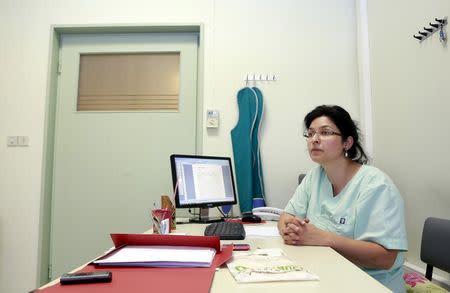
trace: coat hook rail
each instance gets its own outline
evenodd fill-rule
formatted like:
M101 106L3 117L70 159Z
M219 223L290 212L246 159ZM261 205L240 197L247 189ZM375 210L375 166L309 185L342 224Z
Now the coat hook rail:
M443 43L447 41L447 34L444 30L444 25L445 27L448 23L447 16L443 18L434 18L435 23L429 22L429 27L423 27L424 32L420 30L419 29L418 34L413 34L413 37L421 42L423 41L435 33L439 31L439 40Z
M254 73L250 74L246 74L244 81L248 82L251 81L255 81L253 82L260 81L265 81L272 82L276 81L276 76L275 74L259 73Z

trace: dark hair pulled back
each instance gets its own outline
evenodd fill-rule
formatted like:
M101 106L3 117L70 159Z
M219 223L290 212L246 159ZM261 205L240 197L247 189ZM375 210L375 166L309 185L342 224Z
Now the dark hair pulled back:
M352 119L350 115L346 110L339 106L335 105L322 105L317 107L307 114L304 119L304 124L307 130L309 128L313 120L319 117L324 116L328 117L338 128L342 136L342 140L346 140L350 135L353 139L353 144L351 148L347 150L348 158L352 159L352 160L361 164L366 164L369 160L368 156L365 153L360 141L359 129L356 122Z

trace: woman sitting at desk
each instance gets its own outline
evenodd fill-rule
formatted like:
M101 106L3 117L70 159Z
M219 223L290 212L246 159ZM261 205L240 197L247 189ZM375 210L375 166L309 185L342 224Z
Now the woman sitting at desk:
M305 116L304 123L306 129L304 133L311 159L319 165L308 172L287 205L278 223L278 228L286 244L329 246L360 267L377 280L395 292L405 292L402 267L404 260L402 251L407 251L407 245L403 201L399 192L389 177L377 168L366 165L368 159L359 141L358 129L348 112L339 106L328 106L324 105L316 108Z

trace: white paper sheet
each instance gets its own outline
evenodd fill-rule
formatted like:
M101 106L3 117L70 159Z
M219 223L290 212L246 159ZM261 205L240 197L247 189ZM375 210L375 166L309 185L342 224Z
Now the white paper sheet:
M115 253L105 258L97 260L94 263L101 265L114 265L145 266L170 267L174 266L181 267L209 267L214 257L216 252L213 248L201 247L171 246L126 246Z
M276 236L280 236L277 227L268 227L256 225L255 226L251 225L244 225L244 226L246 233L246 237L252 236L259 237L271 236L275 237Z

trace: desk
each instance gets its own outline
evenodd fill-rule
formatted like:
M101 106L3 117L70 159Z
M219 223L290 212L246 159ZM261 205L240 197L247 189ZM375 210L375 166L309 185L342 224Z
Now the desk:
M280 247L290 259L291 259L319 276L320 281L274 282L241 284L237 283L229 272L225 265L216 271L212 285L211 293L258 293L269 292L273 293L280 292L361 292L370 293L391 292L390 290L372 278L352 263L330 248L326 247L304 246L295 246L285 245L280 237L248 237L244 240L236 241L230 241L222 240L221 243L250 243L251 249L262 248L273 248ZM178 224L176 232L185 233L188 235L203 235L205 225L199 224ZM263 225L268 225L275 226L277 222L270 222ZM42 287L53 284L59 280L56 280Z
M252 237L248 237L244 240L236 241L230 241L222 240L221 243L250 243L251 249L262 248L273 248L280 247L290 259L291 259L319 276L320 281L271 282L263 283L249 283L247 284L237 283L229 272L226 266L221 267L215 274L211 290L212 293L236 293L291 292L360 292L370 293L391 292L390 290L371 277L359 268L329 247L303 246L297 246L285 245L280 237L266 237L262 238ZM202 235L204 227L203 225L187 224L182 225L177 225L177 232L185 232L190 235ZM269 225L276 226L276 222L269 222L263 225Z

